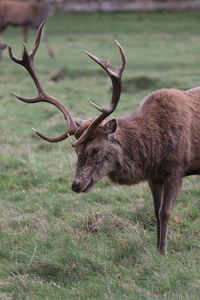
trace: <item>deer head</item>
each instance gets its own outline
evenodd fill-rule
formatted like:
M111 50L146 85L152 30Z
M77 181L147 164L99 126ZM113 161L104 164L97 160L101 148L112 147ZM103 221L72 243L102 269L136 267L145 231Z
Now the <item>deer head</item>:
M74 147L78 157L77 167L72 185L72 190L76 192L86 192L99 180L113 171L116 167L115 161L116 156L120 156L120 148L114 139L114 133L117 129L117 119L106 119L115 109L120 99L121 87L121 77L126 64L126 57L123 49L120 44L116 41L118 47L121 55L122 63L119 68L112 66L108 60L103 60L93 55L86 51L87 55L101 66L107 73L109 75L112 82L112 95L110 103L108 107L101 107L91 102L92 104L100 113L98 117L88 120L82 120L73 118L68 109L58 100L47 93L41 85L41 84L34 68L33 62L34 56L39 46L42 32L43 24L42 24L39 29L33 50L28 54L25 44L22 59L19 59L12 54L11 46L9 49L9 54L11 59L18 64L24 66L32 78L38 91L38 96L34 98L25 98L15 95L20 100L27 103L46 102L53 104L63 113L64 118L68 124L67 130L60 136L52 138L46 136L34 129L35 133L43 139L53 143L62 141L72 135L78 140L71 145Z

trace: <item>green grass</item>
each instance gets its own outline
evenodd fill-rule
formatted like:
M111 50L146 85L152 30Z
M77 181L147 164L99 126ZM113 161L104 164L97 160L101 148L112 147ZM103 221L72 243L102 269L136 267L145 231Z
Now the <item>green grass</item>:
M151 195L146 183L130 187L113 186L106 178L98 183L90 193L79 195L72 192L70 187L74 172L76 156L68 141L53 145L44 142L32 133L31 126L54 137L67 127L58 110L46 104L27 105L16 100L9 92L13 91L24 96L35 96L35 90L31 81L25 70L12 63L5 52L0 65L0 128L1 132L0 151L0 299L27 300L61 299L102 300L143 299L194 300L200 298L199 233L199 204L200 190L198 177L185 178L182 190L171 217L168 241L169 254L164 257L156 252L156 228ZM47 55L43 42L35 60L42 83L49 93L57 97L65 103L76 117L87 118L97 113L87 103L90 99L102 105L109 102L111 87L110 81L94 62L90 61L83 51L85 49L103 58L109 58L115 65L119 64L119 55L113 40L119 40L127 53L128 63L123 78L124 88L115 116L121 115L134 110L148 93L157 88L174 87L185 89L199 85L200 81L200 13L135 13L97 14L86 14L56 15L50 19L47 28L50 43L57 57L52 61ZM21 39L18 29L9 28L1 37L12 45L15 53L19 55ZM98 232L93 231L91 227L97 211L102 219ZM49 79L58 74L62 77L56 84ZM34 34L32 32L29 45L32 46Z

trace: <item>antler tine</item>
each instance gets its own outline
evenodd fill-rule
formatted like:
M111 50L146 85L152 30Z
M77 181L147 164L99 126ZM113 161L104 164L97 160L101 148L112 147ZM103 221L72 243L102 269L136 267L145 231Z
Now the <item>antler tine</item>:
M68 128L63 134L56 138L47 138L49 137L43 135L36 131L36 132L39 136L47 141L52 142L58 142L68 138L69 135L73 135L75 132L77 128L77 126L74 121L70 113L66 107L58 100L47 93L42 86L34 68L33 61L35 55L39 47L44 24L43 22L39 28L37 36L35 42L35 44L31 52L29 54L28 52L25 44L23 44L23 51L22 58L20 59L13 55L11 47L9 47L9 55L12 60L16 63L21 65L24 66L32 78L34 82L38 92L37 96L33 98L26 98L19 96L14 93L15 97L20 100L27 103L31 103L44 102L50 103L58 108L63 114L65 119L68 123Z
M29 67L30 61L30 59L32 63L33 61L33 59L39 47L41 39L43 29L44 25L44 23L42 23L39 28L38 31L37 36L35 40L35 44L31 52L29 54L26 47L26 45L24 42L23 45L24 50L23 52L22 59L18 58L17 57L13 55L12 50L10 46L8 48L9 55L12 60L17 63L24 66L27 70L27 67Z
M71 133L68 131L65 132L61 135L57 137L53 138L48 137L45 135L37 131L36 129L32 128L33 131L40 137L45 140L49 142L54 143L61 141L69 137L69 136L75 134L73 133L75 132Z
M40 44L42 34L44 25L44 21L39 27L37 36L36 38L34 47L30 53L30 57L32 58L33 61L34 56L38 49Z
M119 101L121 92L121 77L127 61L125 53L121 45L116 40L116 43L119 49L121 57L122 62L120 67L115 67L107 60L101 59L94 55L86 51L85 51L88 56L96 62L107 72L111 79L113 88L111 101L108 107L101 107L92 102L91 103L95 108L101 112L101 114L92 122L88 128L81 136L76 142L75 145L76 146L85 141L91 134L98 125L107 117L114 111Z
M122 61L122 63L120 67L118 68L114 67L107 59L101 59L87 51L84 52L92 59L96 62L108 73L110 77L121 77L121 75L125 67L127 61L125 53L123 48L118 41L115 41L119 49Z
M124 50L120 43L116 40L115 41L119 49L121 55L122 63L119 69L120 69L120 73L122 74L122 73L125 68L127 60L126 57Z
M27 72L28 71L32 78L34 82L38 92L38 96L32 99L24 98L17 96L18 99L23 101L26 102L32 103L37 102L41 101L45 101L45 98L47 98L47 94L41 85L38 77L34 69L33 63L33 59L37 51L40 44L42 32L44 24L45 23L42 23L39 28L35 42L35 44L31 52L29 54L25 43L23 43L23 49L22 58L20 59L13 55L11 47L9 45L9 54L11 59L18 64L19 64L26 68Z

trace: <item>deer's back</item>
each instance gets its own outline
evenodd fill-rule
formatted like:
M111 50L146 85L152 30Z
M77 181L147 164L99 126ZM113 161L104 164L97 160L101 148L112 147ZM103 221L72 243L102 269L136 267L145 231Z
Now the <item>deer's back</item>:
M189 170L195 169L200 171L200 98L196 92L188 92L171 89L163 89L152 93L143 101L136 113L125 118L119 120L121 131L119 131L119 138L125 149L129 149L129 155L133 161L138 160L138 164L145 163L144 169L146 168L145 174L149 172L157 172L158 176L163 172L170 172L174 169L178 168L182 169L185 174Z
M3 22L11 24L16 25L29 22L33 18L38 15L38 14L42 8L42 4L38 3L31 2L9 1L3 1L1 2L0 3L0 23Z

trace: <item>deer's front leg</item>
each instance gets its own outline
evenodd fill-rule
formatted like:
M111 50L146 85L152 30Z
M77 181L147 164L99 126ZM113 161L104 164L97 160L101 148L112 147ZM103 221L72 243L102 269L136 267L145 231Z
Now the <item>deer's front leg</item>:
M43 32L42 37L46 45L47 51L48 51L48 55L52 58L55 57L54 53L51 48L49 44L47 36L45 31L43 29Z
M157 222L157 248L159 248L160 238L160 220L159 215L160 207L162 202L163 194L163 184L157 183L150 180L149 183L150 188L153 196L154 205L154 209Z
M2 57L2 52L6 49L7 45L6 44L3 40L0 40L0 61Z
M182 178L180 177L171 177L165 181L163 189L163 197L159 212L160 226L160 234L158 250L163 254L166 254L167 248L167 239L168 223L169 217L170 217L173 205L176 199L182 183Z
M27 44L28 38L28 32L29 28L27 26L23 26L22 28L23 42L23 43Z
M7 27L8 26L4 24L0 24L0 33L4 31Z

